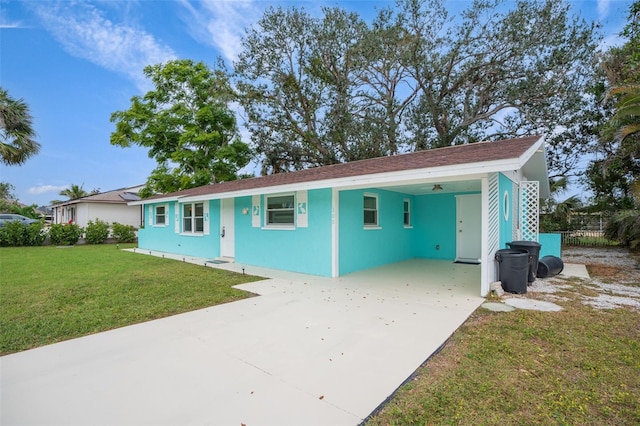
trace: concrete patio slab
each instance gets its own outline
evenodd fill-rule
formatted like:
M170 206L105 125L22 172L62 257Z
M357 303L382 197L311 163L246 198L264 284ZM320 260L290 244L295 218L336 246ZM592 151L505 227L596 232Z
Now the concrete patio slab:
M533 299L511 298L505 298L504 303L519 309L533 310L549 312L557 312L562 310L562 307L554 303L550 302Z
M4 425L38 424L91 425L182 425L186 424L277 425L355 425L362 421L453 333L484 300L479 295L479 266L433 261L409 261L335 279L329 279L295 274L239 286L260 296L1 357L0 423Z
M564 268L560 275L567 277L576 277L586 279L590 279L590 276L586 267L586 265L582 264L564 263Z

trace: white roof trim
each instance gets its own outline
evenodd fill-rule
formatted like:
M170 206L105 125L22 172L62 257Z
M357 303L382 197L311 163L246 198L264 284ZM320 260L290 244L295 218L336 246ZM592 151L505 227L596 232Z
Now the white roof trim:
M511 159L480 163L474 163L463 165L459 168L454 169L450 166L434 167L365 175L345 178L329 179L316 181L295 183L283 185L247 189L247 190L179 197L180 202L191 202L265 194L302 190L308 190L328 188L347 189L365 188L375 186L391 186L395 184L404 184L446 179L450 180L456 177L465 178L471 178L488 173L506 170L514 170L518 168L518 161ZM160 200L153 200L154 203Z
M136 201L129 202L127 203L130 207L131 206L160 203L165 203L174 201L178 201L181 197L177 196L173 196L171 197L163 198L159 198L151 200L143 199Z

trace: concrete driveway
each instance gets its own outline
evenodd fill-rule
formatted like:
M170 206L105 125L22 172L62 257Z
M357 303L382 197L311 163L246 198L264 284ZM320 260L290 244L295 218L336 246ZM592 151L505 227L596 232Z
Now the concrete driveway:
M5 426L23 424L69 425L176 425L200 424L223 425L356 425L369 415L449 337L484 300L479 295L479 266L414 260L332 279L248 268L247 273L279 277L238 286L261 296L123 328L6 356L1 358L0 423Z

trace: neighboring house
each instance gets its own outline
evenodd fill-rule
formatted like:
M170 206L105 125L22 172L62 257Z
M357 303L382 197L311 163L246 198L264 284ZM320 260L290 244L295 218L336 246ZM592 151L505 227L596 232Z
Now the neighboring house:
M128 205L129 202L141 200L137 192L145 186L143 185L119 189L100 193L68 201L51 206L52 210L52 223L59 224L74 223L81 227L86 227L89 221L101 220L110 224L116 222L126 225L131 225L138 228L142 222L141 212L141 208L137 206Z
M145 225L139 232L139 248L207 258L224 258L245 264L331 277L414 258L424 258L480 264L481 280L480 294L486 295L497 274L495 252L514 240L538 240L538 215L539 197L549 197L544 137L535 136L492 142L484 142L359 161L204 186L129 203L134 206L143 206Z

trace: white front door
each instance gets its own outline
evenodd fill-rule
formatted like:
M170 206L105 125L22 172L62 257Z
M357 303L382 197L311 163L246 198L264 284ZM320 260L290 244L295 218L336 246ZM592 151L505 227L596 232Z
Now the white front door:
M482 234L481 229L482 222L481 207L481 198L480 194L456 195L456 261L479 263L481 258L481 238Z
M235 256L234 218L234 199L221 199L220 230L220 253L222 257L234 258Z

